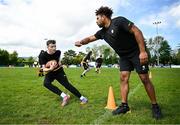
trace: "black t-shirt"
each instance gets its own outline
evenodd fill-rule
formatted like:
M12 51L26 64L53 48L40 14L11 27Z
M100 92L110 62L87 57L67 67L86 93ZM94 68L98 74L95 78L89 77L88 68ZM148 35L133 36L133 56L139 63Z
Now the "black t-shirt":
M57 60L55 61L59 62L60 54L61 56L61 51L59 50L55 50L57 51L53 54L52 55L47 53L47 51L43 52L39 57L39 61L41 64L39 65L45 65L48 61L53 60Z
M96 59L96 63L101 63L102 65L103 59L100 57Z
M91 56L90 58L90 54L87 54L83 59L84 62L87 62L87 60L90 60Z
M132 22L127 19L123 17L117 17L113 19L112 18L109 28L103 28L97 32L96 31L95 37L98 39L104 39L115 51L119 56L126 56L130 55L135 52L138 51L139 51L138 45L135 38L134 34L130 33L130 31L129 31L133 24L133 22Z

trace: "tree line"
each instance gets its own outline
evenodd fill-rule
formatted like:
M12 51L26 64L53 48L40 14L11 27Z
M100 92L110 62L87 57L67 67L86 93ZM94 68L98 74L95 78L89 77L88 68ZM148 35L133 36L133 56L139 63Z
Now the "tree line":
M177 50L172 50L167 40L165 40L162 36L158 36L153 39L153 38L148 39L150 40L145 40L146 45L147 49L146 47L149 57L149 61L150 65L157 65L157 56L159 56L159 61L161 65L167 65L171 64L180 65L180 47L179 45ZM92 51L92 57L91 61L95 61L97 57L99 57L101 54L103 58L103 63L106 65L113 64L117 64L119 61L119 57L112 48L107 45L101 45L99 46L95 45L92 47L87 47L86 49L86 53L82 52L80 52L78 53L73 50L66 50L68 51L64 52L63 57L61 60L62 64L69 65L73 65L71 64L78 65L79 65L83 57L90 51ZM2 66L12 65L16 66L33 65L33 64L36 60L32 57L25 58L19 57L18 58L18 54L15 50L13 53L9 53L5 50L0 49L0 65Z
M18 57L18 54L15 50L13 53L9 53L8 51L1 49L0 50L0 66L26 66L24 65L32 66L35 61L36 60L32 57L25 58L21 57Z
M157 56L159 56L159 63L162 65L169 65L173 64L176 65L180 65L180 44L178 47L179 47L177 50L172 50L167 40L166 40L161 36L156 36L155 38L145 39L146 47L149 57L149 64L153 66L157 65ZM92 54L93 56L91 61L95 61L95 60L98 56L102 55L103 59L103 63L106 65L111 64L115 64L119 62L119 57L112 48L107 45L101 45L99 46L95 45L92 47L87 47L86 50L87 53L91 50L93 54ZM82 52L79 52L78 55L75 51L71 50L69 50L65 52L62 61L63 64L67 64L69 65L73 64L78 65L82 59L86 54Z
M157 65L157 57L159 54L159 60L160 64L165 65L172 64L176 65L180 65L180 48L179 48L176 50L172 50L169 44L168 43L167 39L166 41L162 36L158 36L153 39L151 37L149 40L145 40L146 42L147 50L149 54L149 63L153 65Z

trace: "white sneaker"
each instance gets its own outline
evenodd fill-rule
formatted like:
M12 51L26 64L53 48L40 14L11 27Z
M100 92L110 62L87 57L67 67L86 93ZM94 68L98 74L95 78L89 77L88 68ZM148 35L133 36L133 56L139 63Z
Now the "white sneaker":
M87 103L88 103L88 99L84 97L81 101L80 105L81 104L83 105Z

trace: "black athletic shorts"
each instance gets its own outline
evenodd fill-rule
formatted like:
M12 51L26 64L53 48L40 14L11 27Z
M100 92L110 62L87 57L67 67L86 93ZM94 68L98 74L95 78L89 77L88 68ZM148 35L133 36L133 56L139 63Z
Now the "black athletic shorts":
M135 54L134 52L134 55L129 57L127 56L120 57L120 62L119 60L120 64L120 71L134 71L132 70L136 69L136 72L139 74L144 74L148 73L149 67L148 68L148 63L143 65L140 64L139 53L140 52L136 52Z
M96 68L100 68L102 64L103 63L96 63Z

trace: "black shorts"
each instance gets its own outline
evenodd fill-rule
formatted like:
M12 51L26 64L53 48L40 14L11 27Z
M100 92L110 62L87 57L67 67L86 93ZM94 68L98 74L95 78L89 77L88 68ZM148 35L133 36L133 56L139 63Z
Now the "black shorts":
M139 53L137 52L134 54L135 55L130 57L126 56L121 57L119 63L120 61L120 71L134 71L132 70L136 69L136 72L139 74L144 74L148 73L149 67L148 68L148 63L143 65L140 64Z
M83 64L82 62L84 70L87 70L89 67L88 63L83 62Z
M102 64L103 63L96 63L96 68L100 68Z

